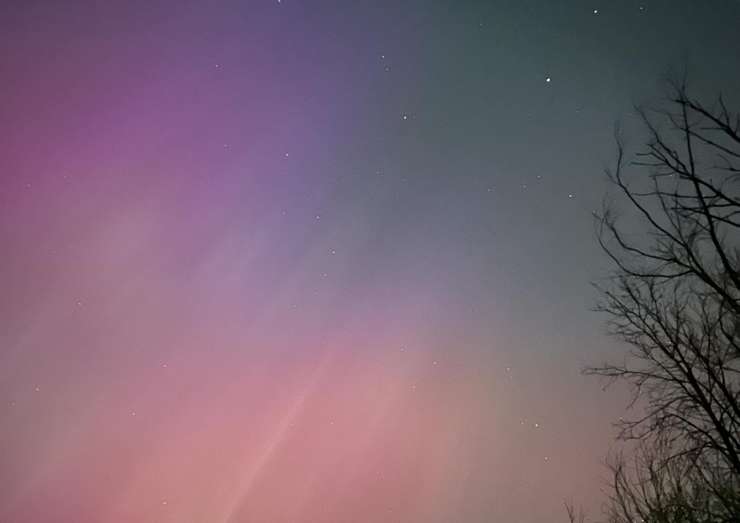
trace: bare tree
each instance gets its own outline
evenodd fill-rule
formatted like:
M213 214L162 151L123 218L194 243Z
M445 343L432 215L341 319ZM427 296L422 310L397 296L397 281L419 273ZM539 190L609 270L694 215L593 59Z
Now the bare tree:
M689 456L678 451L667 438L661 437L656 439L640 441L634 453L629 459L620 452L608 462L612 475L609 498L605 508L608 523L633 523L640 522L663 523L707 523L735 521L722 505L717 503L717 499L710 486L699 473L695 464Z
M566 502L565 507L568 517L569 523L586 523L586 515L582 509L576 509L575 505L571 502Z
M642 414L620 422L620 438L638 441L640 450L634 459L632 472L628 474L624 457L612 462L613 494L608 506L610 522L740 521L740 253L738 249L740 234L740 114L729 109L721 95L710 105L690 96L685 81L671 83L665 104L652 109L638 108L637 113L648 136L645 146L629 161L622 137L617 130L617 166L606 174L639 220L642 234L634 234L609 203L597 216L599 244L617 267L606 284L598 286L602 299L597 309L607 314L610 332L631 347L623 362L586 369L587 373L627 382L633 387L633 404Z

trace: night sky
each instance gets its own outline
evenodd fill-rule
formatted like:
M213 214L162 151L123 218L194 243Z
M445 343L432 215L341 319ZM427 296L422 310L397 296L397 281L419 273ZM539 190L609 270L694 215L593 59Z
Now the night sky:
M621 346L607 338L591 284L609 267L595 242L593 218L608 187L602 170L614 160L613 127L618 118L629 128L633 103L656 99L665 74L688 64L694 95L740 92L740 2L726 0L664 1L281 0L68 2L5 1L0 8L0 442L0 522L324 523L548 522L565 519L564 498L598 512L604 457L613 445L612 421L622 414L628 396L580 373L581 367L620 354Z

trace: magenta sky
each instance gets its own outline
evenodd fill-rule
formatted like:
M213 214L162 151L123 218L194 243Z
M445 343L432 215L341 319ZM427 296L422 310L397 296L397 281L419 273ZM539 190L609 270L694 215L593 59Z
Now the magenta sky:
M610 126L636 96L651 95L657 76L681 52L650 28L658 16L681 24L702 16L718 30L713 38L696 38L698 62L709 70L722 69L724 57L710 52L730 39L739 8L728 3L711 14L692 4L674 10L668 2L600 6L601 2L569 1L556 10L542 2L370 2L254 1L235 2L10 2L2 7L0 183L0 522L296 523L553 521L561 517L564 498L597 507L602 465L624 397L578 375L580 367L610 353L588 283L606 267L593 242L589 213L602 198L601 166L611 160Z

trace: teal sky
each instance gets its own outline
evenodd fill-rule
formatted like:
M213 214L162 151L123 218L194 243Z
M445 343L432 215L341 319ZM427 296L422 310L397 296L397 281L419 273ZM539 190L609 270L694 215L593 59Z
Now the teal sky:
M738 103L740 3L733 1L442 1L234 0L219 2L154 2L6 1L0 9L0 29L6 43L1 59L0 116L8 132L0 134L0 448L0 520L32 522L379 522L547 522L562 518L564 498L598 512L604 457L613 445L612 421L622 414L627 397L579 374L581 367L620 354L621 347L605 337L591 284L609 269L595 242L592 216L608 190L602 170L614 160L613 125L621 119L631 145L640 144L631 114L633 103L657 100L665 76L687 65L693 94L710 99L720 91Z

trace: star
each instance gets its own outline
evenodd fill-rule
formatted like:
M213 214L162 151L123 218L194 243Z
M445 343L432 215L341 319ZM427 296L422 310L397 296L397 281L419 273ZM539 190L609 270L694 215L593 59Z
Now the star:
M599 12L599 10L598 9L594 9L593 12L593 14L597 15Z

